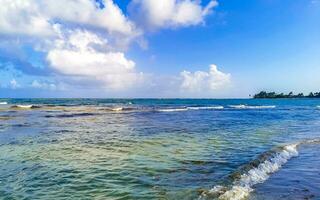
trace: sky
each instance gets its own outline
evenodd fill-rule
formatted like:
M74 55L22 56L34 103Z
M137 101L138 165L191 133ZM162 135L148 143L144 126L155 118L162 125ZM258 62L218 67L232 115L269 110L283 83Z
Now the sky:
M245 98L262 90L281 92L302 92L306 93L319 91L320 81L319 77L320 71L320 0L187 0L66 0L62 1L50 0L0 0L0 97L5 98L87 97L98 98Z

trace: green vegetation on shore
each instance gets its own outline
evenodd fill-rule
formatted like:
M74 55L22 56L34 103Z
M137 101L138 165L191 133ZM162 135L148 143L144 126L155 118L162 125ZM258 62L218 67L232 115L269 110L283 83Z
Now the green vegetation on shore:
M253 98L258 99L266 98L270 99L281 98L320 98L320 92L313 93L312 91L309 95L304 95L303 93L295 94L292 92L291 92L288 94L271 92L262 91L259 93L254 95Z

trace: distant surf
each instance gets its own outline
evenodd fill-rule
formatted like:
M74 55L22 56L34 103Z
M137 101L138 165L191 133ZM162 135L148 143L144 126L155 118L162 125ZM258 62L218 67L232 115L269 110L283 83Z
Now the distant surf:
M193 107L189 107L175 108L169 108L159 109L156 111L163 112L177 112L193 110L217 110L224 109L224 107L222 106L198 106L200 107L193 106L195 107L191 106Z
M0 102L0 105L7 105L9 103L5 102Z
M253 161L247 165L243 167L243 169L238 171L230 176L233 180L232 184L228 186L218 185L214 186L211 190L202 194L199 199L207 199L208 196L214 198L221 200L239 200L246 199L253 190L253 187L257 184L265 182L270 176L272 174L280 170L282 166L290 160L290 159L299 155L297 147L302 144L308 144L319 143L320 139L315 139L313 140L309 140L303 141L298 143L290 144L271 150L260 155L258 159Z
M192 110L209 110L214 109L212 110L220 109L224 109L224 107L222 106L205 106L203 107L187 107L187 109Z
M156 111L163 112L177 112L184 111L188 111L188 108L169 108L165 109L159 109Z
M10 108L21 109L27 109L40 108L40 106L30 105L15 105Z
M273 105L268 106L270 105L253 106L248 105L244 105L240 104L241 105L232 105L228 106L231 108L240 109L272 109L277 107Z
M122 107L118 106L120 107L104 107L99 110L110 111L117 112L126 111L130 111L135 110L135 108L129 107Z

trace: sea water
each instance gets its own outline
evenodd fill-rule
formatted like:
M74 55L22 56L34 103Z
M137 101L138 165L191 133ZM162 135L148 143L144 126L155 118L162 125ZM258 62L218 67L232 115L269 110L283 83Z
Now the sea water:
M248 199L252 200L265 199L320 199L320 159L319 155L320 139L320 100L310 99L259 100L251 99L236 99L222 100L200 99L0 99L0 128L0 199L111 199Z

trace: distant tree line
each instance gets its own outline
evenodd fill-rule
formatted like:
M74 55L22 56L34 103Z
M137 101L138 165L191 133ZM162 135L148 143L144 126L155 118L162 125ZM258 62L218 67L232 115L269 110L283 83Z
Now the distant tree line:
M314 92L309 93L309 95L304 95L303 93L295 94L293 92L287 93L289 94L280 93L270 92L262 91L259 93L254 95L253 97L257 99L268 98L272 98L270 99L277 98L320 98L320 92L312 93Z

